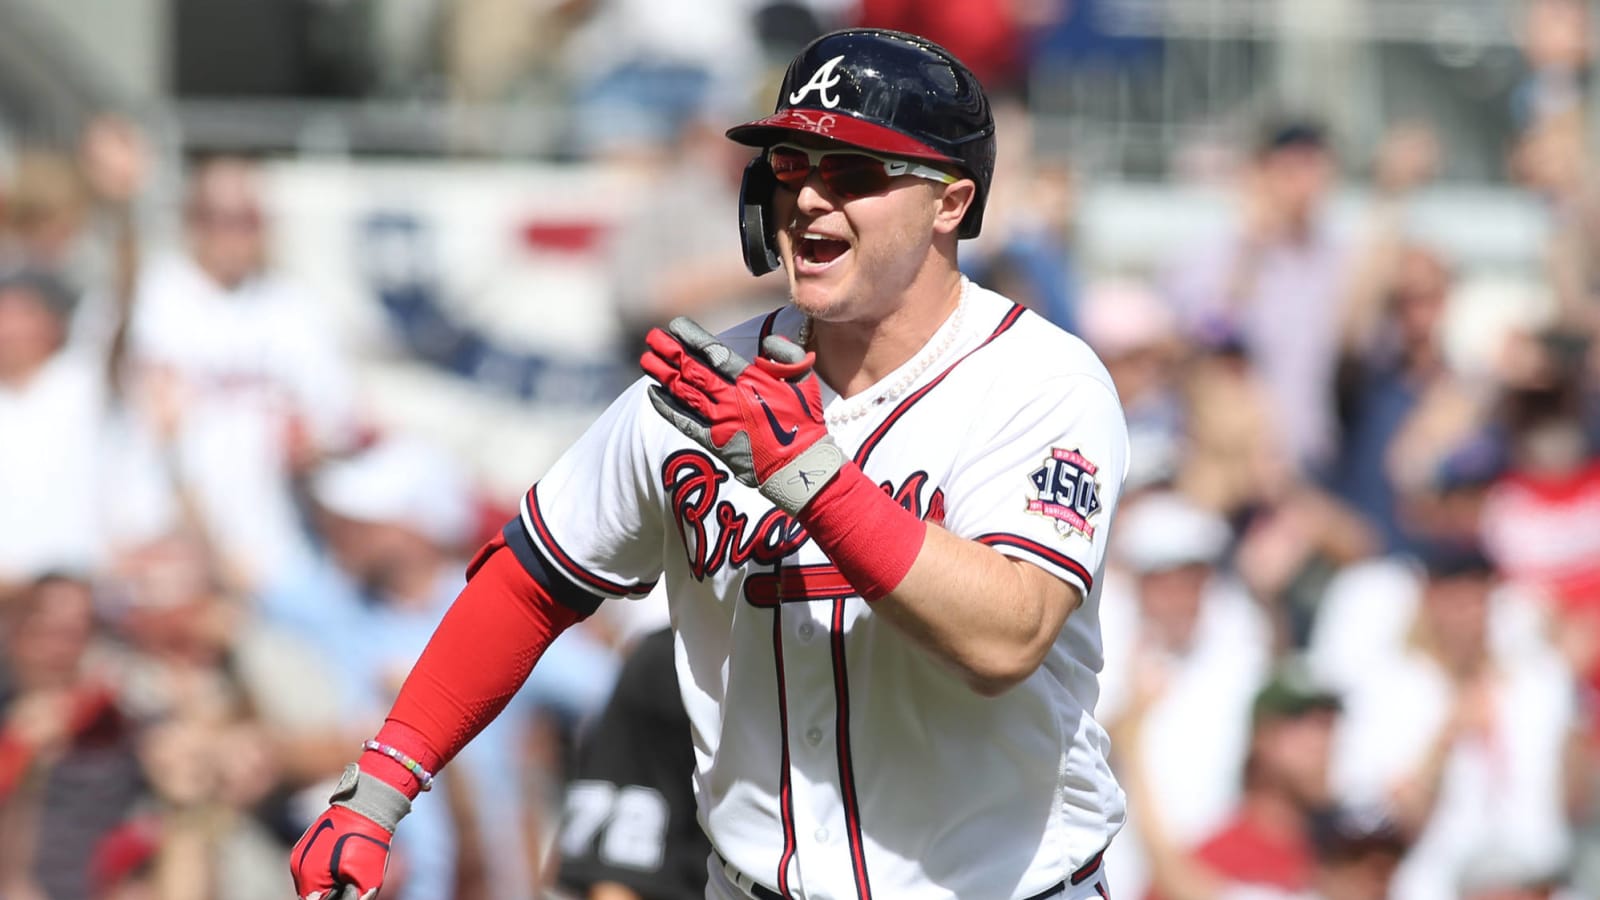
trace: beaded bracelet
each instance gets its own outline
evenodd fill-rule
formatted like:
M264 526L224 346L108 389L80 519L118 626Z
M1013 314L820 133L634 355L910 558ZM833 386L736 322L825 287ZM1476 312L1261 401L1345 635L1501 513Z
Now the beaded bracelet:
M433 773L428 772L421 764L394 747L374 740L367 740L362 745L363 749L380 753L387 756L412 773L419 783L422 791L430 791L434 778Z

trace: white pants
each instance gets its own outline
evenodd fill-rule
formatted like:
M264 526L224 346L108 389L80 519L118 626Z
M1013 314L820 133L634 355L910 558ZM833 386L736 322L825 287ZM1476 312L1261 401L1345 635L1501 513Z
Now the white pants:
M708 876L705 900L752 900L752 895L744 891L729 878L720 859L713 853L707 860ZM1111 896L1107 880L1106 867L1103 862L1091 877L1076 885L1068 885L1065 891L1052 896L1047 900L1110 900ZM989 900L989 898L961 898L961 900ZM795 900L805 900L802 894L795 893Z

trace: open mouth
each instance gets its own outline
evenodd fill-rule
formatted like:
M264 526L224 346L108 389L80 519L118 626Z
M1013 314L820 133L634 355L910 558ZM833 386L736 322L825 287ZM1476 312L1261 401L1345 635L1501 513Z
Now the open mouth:
M808 232L796 244L795 254L798 271L806 273L818 272L829 267L850 250L850 245L848 241Z

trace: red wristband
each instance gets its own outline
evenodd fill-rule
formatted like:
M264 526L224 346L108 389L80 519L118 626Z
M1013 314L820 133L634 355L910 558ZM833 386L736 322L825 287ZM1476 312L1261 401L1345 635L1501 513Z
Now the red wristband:
M853 461L845 463L834 480L823 489L800 514L801 523L850 584L869 602L882 598L898 587L916 560L926 537L927 524L913 515L863 473Z

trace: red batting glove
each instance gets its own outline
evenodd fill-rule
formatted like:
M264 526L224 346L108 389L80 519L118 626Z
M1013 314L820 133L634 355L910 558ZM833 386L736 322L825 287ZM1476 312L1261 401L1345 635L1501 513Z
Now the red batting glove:
M670 423L716 455L743 484L758 488L765 497L800 521L861 596L870 601L886 596L900 584L921 552L927 525L911 516L846 458L824 426L819 382L812 370L814 357L783 337L770 336L763 341L762 356L749 363L691 320L679 316L665 330L651 330L640 367L661 386L650 388L651 405Z
M812 370L814 356L786 339L772 335L763 344L763 354L751 364L692 321L680 316L663 329L653 329L646 338L647 350L640 359L642 369L661 385L651 390L651 403L670 423L717 455L740 481L759 490L781 508L796 515L838 472L845 459L824 425L819 383Z
M372 900L382 885L394 826L410 810L410 801L402 792L353 765L347 767L331 799L332 804L310 827L291 850L290 868L297 896L305 900Z

